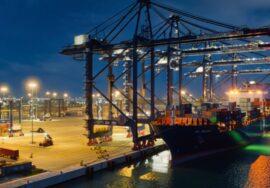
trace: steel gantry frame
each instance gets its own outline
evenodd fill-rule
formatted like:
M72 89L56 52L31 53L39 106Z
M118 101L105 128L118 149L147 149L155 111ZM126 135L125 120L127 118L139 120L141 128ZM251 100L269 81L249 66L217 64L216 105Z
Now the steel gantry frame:
M156 101L160 100L157 95L156 88L156 81L161 72L156 72L157 69L166 69L166 84L167 96L166 109L171 110L175 104L177 105L174 101L173 92L178 94L178 106L181 108L183 102L182 89L189 83L184 83L184 78L193 74L197 75L196 70L199 67L204 66L203 97L205 100L214 98L213 76L217 71L213 70L215 66L229 65L233 66L233 75L240 73L235 69L237 64L246 64L259 63L263 60L268 62L270 58L260 53L269 50L270 44L266 42L261 42L257 43L251 40L256 37L266 37L270 35L270 28L244 28L220 22L215 20L202 17L176 9L160 3L154 0L136 0L132 4L120 11L104 22L95 27L87 33L87 37L83 42L65 47L62 49L61 53L85 61L85 87L86 109L87 118L86 123L88 131L89 144L95 144L97 136L94 131L94 125L122 126L126 126L130 127L132 133L134 145L134 149L139 149L148 145L153 145L155 134L151 122L161 110L156 107ZM108 119L98 120L93 117L93 91L96 90L109 104ZM114 103L113 89L119 91L124 100L125 108L121 109L118 105ZM149 124L150 130L150 134L145 136L138 136L138 123L145 123ZM107 89L107 95L98 85L98 80L106 70L108 86ZM232 54L237 54L245 58L238 58L234 57L233 60L223 60L211 58L215 55L226 55L230 56ZM191 56L203 57L202 62L198 61L185 62L183 58ZM178 90L174 90L174 70L178 71ZM191 73L185 74L184 68L189 67L196 68ZM117 61L119 65L118 68L123 66L120 75L113 64ZM118 81L123 78L123 90L117 86ZM250 59L250 55L261 56L260 60ZM118 110L120 117L114 117L113 109ZM100 61L106 62L104 66L98 70L97 63L100 67ZM161 59L165 59L165 63L160 64ZM138 98L143 101L140 106ZM238 44L230 43L237 40ZM144 28L142 33L139 29ZM141 83L141 94L139 89ZM165 16L163 16L169 14L173 16ZM127 39L123 40L124 35ZM243 53L249 53L245 56ZM109 130L111 135L112 129ZM96 57L100 57L98 61ZM205 78L209 76L209 80ZM206 93L210 90L210 94ZM149 109L149 113L145 112Z

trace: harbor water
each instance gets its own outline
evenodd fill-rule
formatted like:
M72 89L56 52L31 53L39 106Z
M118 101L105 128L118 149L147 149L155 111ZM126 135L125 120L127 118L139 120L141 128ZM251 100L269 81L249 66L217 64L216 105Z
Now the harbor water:
M236 150L225 152L195 160L173 167L170 166L170 161L171 157L169 151L165 151L139 162L133 164L128 167L119 168L112 171L106 171L94 174L93 178L85 177L79 178L54 187L67 188L83 188L87 187L108 188L134 188L132 187L145 188L167 187L178 188L180 187L187 188L193 187L198 188L218 188L270 188L270 132L266 130L270 125L263 120L259 125L265 129L264 133L251 144L242 148Z

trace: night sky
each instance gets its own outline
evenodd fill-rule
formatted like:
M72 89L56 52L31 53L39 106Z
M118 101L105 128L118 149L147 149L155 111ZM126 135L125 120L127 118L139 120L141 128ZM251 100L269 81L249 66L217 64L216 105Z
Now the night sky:
M58 54L62 47L73 42L73 36L87 32L93 27L133 1L125 0L98 0L28 0L0 0L0 83L6 83L10 85L13 95L20 96L24 94L24 90L23 81L30 76L35 76L39 78L42 84L42 91L51 90L62 92L67 91L73 96L81 96L83 93L83 63L74 61L70 57L66 57ZM196 0L169 0L165 2L183 10L207 17L230 23L237 25L262 26L270 25L270 0L225 0L221 1L211 0L204 0L200 1Z

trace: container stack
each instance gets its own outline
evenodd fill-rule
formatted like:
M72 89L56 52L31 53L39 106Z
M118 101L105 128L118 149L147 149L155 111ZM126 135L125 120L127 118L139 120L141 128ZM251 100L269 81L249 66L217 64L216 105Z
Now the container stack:
M254 98L253 105L253 107L257 108L261 108L259 107L263 104L262 103L259 99L260 98Z
M183 110L184 114L192 114L192 104L183 104Z
M270 107L270 99L265 99L265 105L266 107Z
M240 109L235 108L233 111L231 111L232 120L236 122L236 124L241 124L242 123L242 119L245 115L245 113L243 114Z
M10 126L10 125L9 121L5 120L0 120L0 136L6 136L7 132L8 134L8 130Z
M202 111L206 111L210 109L211 107L211 103L202 103L201 105L201 109Z
M236 108L236 102L229 102L228 104L228 108L231 112L232 111Z
M255 108L253 109L252 110L247 112L247 116L249 116L251 120L255 119L260 117L260 110L259 110Z
M238 124L240 124L242 121L243 116L244 118L245 113L242 113L240 109L238 108L234 108L233 110L229 110L226 108L221 108L217 109L213 109L208 111L204 111L203 113L203 117L209 119L212 124L215 124L219 122L228 123L232 121L233 121Z
M228 123L230 122L232 117L231 116L231 112L229 111L225 108L223 109L224 108L220 109L217 111L217 117L219 121L224 123Z
M245 112L251 111L253 109L253 105L250 100L250 98L240 98L239 101L239 105L242 111Z
M264 101L264 105L265 109L264 109L269 115L270 111L270 99L265 99Z

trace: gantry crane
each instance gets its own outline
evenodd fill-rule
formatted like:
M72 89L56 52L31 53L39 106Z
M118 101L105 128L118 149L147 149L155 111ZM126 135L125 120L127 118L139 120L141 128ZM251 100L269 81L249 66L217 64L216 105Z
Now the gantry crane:
M62 49L61 54L68 55L80 60L85 60L85 90L88 137L90 145L95 144L95 140L98 136L94 132L94 126L98 125L119 126L127 126L131 129L135 149L153 145L155 134L151 122L162 109L158 109L156 103L159 93L167 91L166 109L169 109L176 105L181 109L182 105L182 89L187 85L184 82L186 77L184 68L190 66L203 67L203 96L206 100L208 78L206 75L210 72L215 73L214 66L222 64L230 65L234 66L237 60L233 61L227 60L222 61L224 55L231 56L264 57L267 63L269 58L263 54L269 50L269 43L262 41L270 35L270 27L256 28L240 27L199 16L165 5L154 0L136 0L132 4L118 12L107 20L100 24L84 35L80 36L72 45L67 46ZM92 107L93 103L92 94L95 89L109 104L109 113L108 117L101 120L94 119ZM165 62L163 68L166 74L166 87L161 87L162 81L157 81L160 72L156 72L158 63L163 58ZM113 103L113 90L118 90L125 99L125 108L121 109L117 104ZM151 130L149 135L138 137L137 125L141 122L149 124ZM194 57L203 59L200 63L192 61L189 63L184 63L185 57ZM104 79L101 78L105 73L107 76L108 87L104 89ZM120 117L114 117L112 109L114 108L120 113ZM178 96L177 102L173 100L173 92L175 89ZM178 77L177 82L177 87L175 87L174 78L175 73ZM139 105L138 98L143 101L144 105ZM121 87L117 86L121 80ZM139 91L140 85L143 90ZM139 113L144 115L138 117ZM249 64L253 63L249 60ZM124 89L120 88L124 85ZM149 113L145 112L149 109Z

